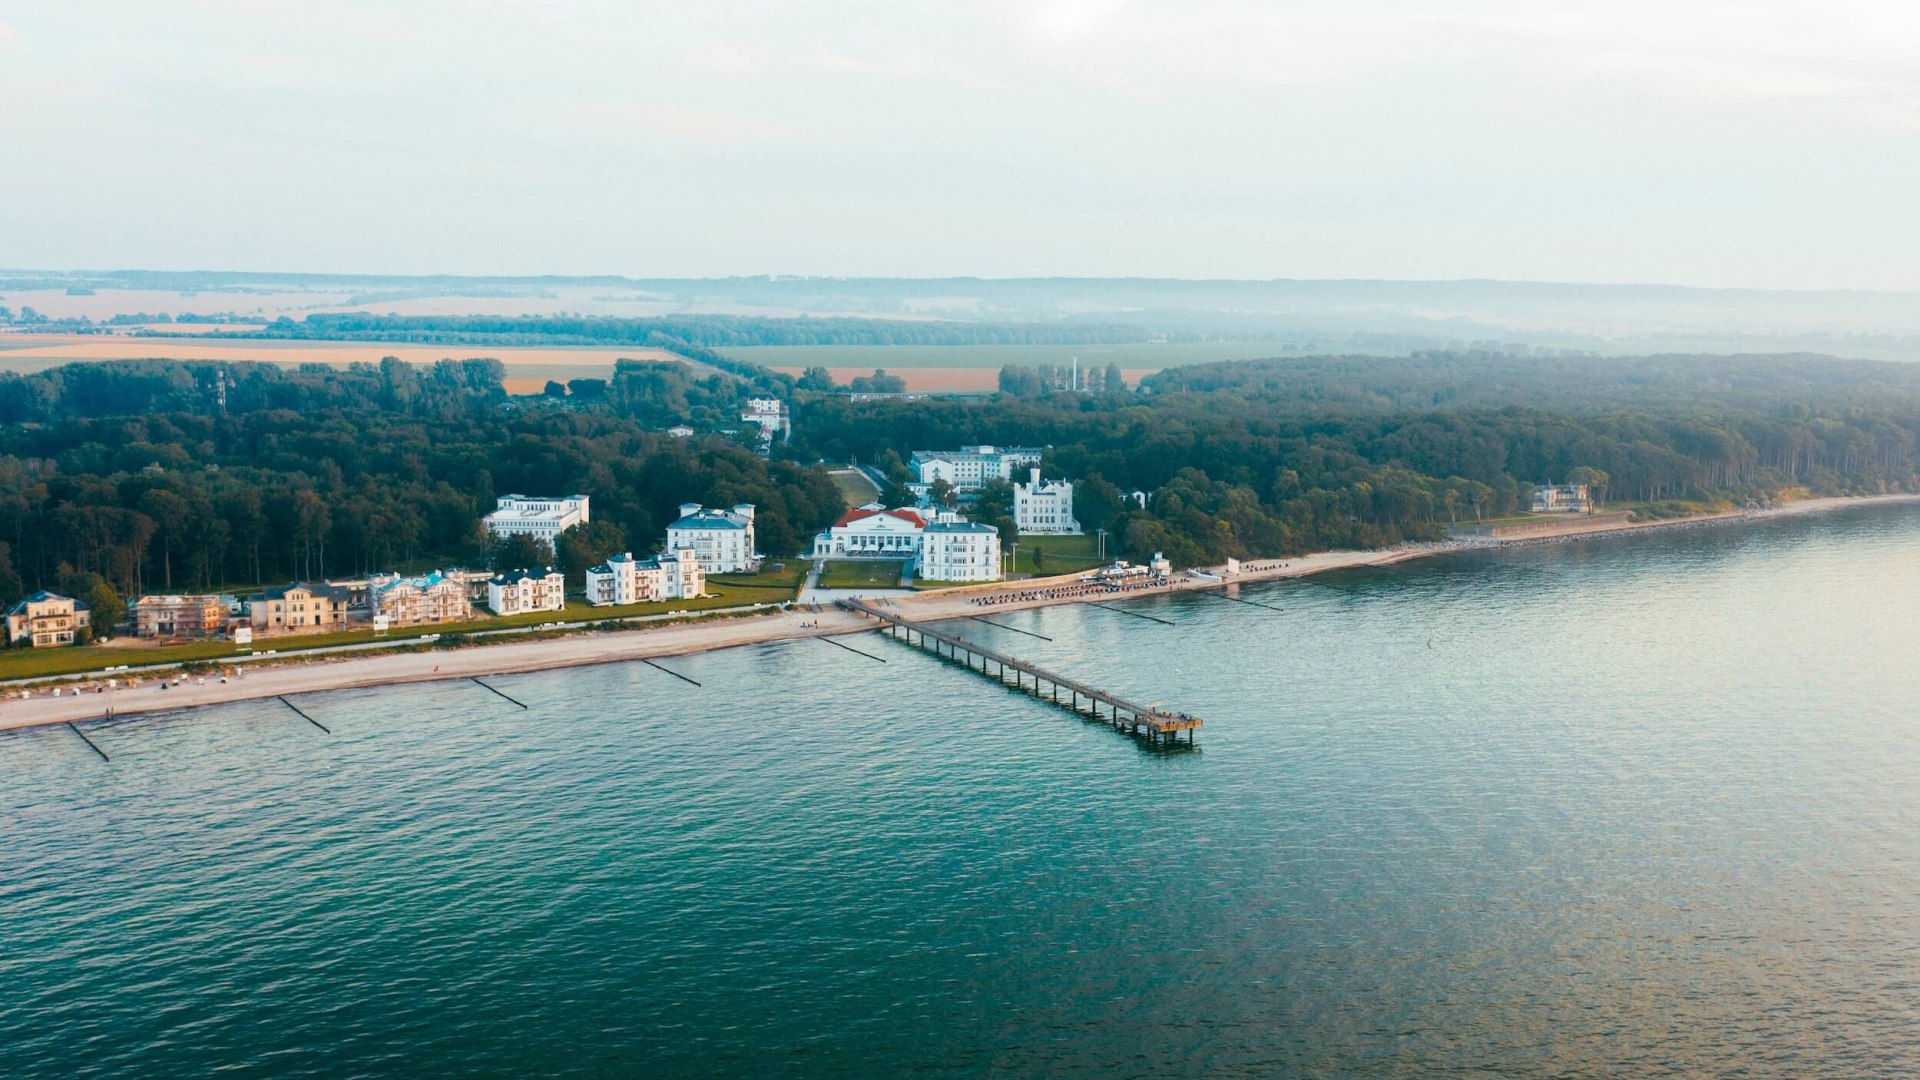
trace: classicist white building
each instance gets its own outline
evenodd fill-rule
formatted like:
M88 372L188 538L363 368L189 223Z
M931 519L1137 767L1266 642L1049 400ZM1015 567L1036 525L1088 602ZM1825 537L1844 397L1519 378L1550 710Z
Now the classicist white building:
M827 531L816 536L813 553L814 558L842 558L875 557L911 560L918 556L927 521L919 510L903 508L888 510L875 503L845 512Z
M754 532L755 507L751 504L737 504L730 510L706 508L696 502L680 505L680 518L667 528L665 548L670 551L689 548L696 554L704 573L736 573L753 571L759 563Z
M630 552L615 556L585 572L587 600L595 606L621 605L698 597L705 593L705 576L698 557L691 549L669 550L652 560L636 560Z
M816 536L813 552L814 558L875 558L898 559L908 562L911 572L922 579L946 581L992 581L1000 577L998 531L989 526L972 523L949 511L941 512L929 522L920 510L908 508L886 509L874 503L845 513L830 529Z
M1039 468L1031 468L1028 484L1014 483L1014 518L1018 532L1040 534L1079 534L1081 529L1072 512L1073 485L1065 481L1041 481Z
M565 578L561 572L548 565L529 569L520 569L496 575L489 579L487 586L488 608L499 616L530 612L563 610L565 606Z
M919 484L930 485L937 480L944 480L960 492L976 491L989 480L1010 480L1023 468L1037 467L1041 461L1043 450L1036 448L999 448L981 445L950 451L914 451L909 464Z
M537 498L511 494L498 497L496 510L484 518L490 541L516 535L527 535L546 542L550 550L555 547L559 535L569 527L589 521L589 496L575 494L564 498Z
M1000 541L998 531L987 525L958 519L956 515L944 515L924 529L917 575L920 579L942 581L993 581L1000 577Z

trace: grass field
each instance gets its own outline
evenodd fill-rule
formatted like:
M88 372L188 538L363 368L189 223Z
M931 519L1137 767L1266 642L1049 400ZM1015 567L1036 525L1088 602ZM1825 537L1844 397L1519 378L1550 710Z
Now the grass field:
M824 588L898 588L905 565L904 561L894 560L859 559L855 560L829 560L825 564L817 586Z
M1016 572L1040 574L1056 574L1091 569L1104 563L1098 554L1098 538L1094 536L1071 536L1024 534L1019 537Z
M710 575L707 579L709 591L725 593L744 603L760 601L787 600L796 596L810 568L809 562L801 557L783 560L769 560L758 573L750 575ZM777 564L781 566L780 570L770 569Z
M0 680L93 673L118 665L138 666L228 659L238 656L276 651L282 654L341 645L382 642L398 644L435 634L456 634L532 626L555 622L588 622L792 600L808 568L805 560L789 560L783 573L709 579L709 597L611 607L596 607L571 599L563 611L533 613L400 628L378 636L369 628L326 634L300 634L257 637L251 649L239 648L224 640L153 646L97 646L12 650L0 654Z
M849 468L832 470L831 476L845 503L849 507L859 506L877 500L881 492L866 475L858 470Z

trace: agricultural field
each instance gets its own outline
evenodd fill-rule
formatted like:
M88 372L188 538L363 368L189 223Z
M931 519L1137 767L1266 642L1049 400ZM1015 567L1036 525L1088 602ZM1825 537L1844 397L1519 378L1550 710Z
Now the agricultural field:
M1267 358L1291 351L1278 342L1201 342L1188 344L1152 343L1106 345L1013 345L755 346L723 348L721 353L797 376L808 366L826 367L840 384L881 367L905 380L909 391L936 393L984 393L997 389L999 368L1011 365L1071 365L1076 357L1082 366L1102 374L1107 364L1118 364L1129 384L1167 367L1227 360Z

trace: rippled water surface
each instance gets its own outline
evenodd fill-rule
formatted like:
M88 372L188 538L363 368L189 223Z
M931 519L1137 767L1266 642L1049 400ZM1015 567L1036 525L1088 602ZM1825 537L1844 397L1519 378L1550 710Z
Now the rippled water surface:
M1138 603L1175 627L1088 607L997 616L1052 642L969 623L965 632L1068 674L1207 717L1197 752L1159 752L890 642L866 640L883 664L810 640L672 660L700 689L637 663L497 679L526 713L469 683L330 693L300 699L335 734L325 736L278 703L250 703L90 728L114 760L104 764L65 728L0 736L0 1076L675 1076L680 1075L1913 1076L1920 1063L1920 512L1891 509L1433 560L1245 591L1278 611L1197 594Z

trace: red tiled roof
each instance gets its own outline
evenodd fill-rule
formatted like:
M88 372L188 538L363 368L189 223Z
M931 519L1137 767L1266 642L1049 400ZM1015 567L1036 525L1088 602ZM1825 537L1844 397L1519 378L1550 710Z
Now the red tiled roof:
M885 515L908 521L921 528L926 527L926 522L922 516L914 510L902 508L890 510L850 510L834 523L834 527L842 527L859 520L878 515Z

